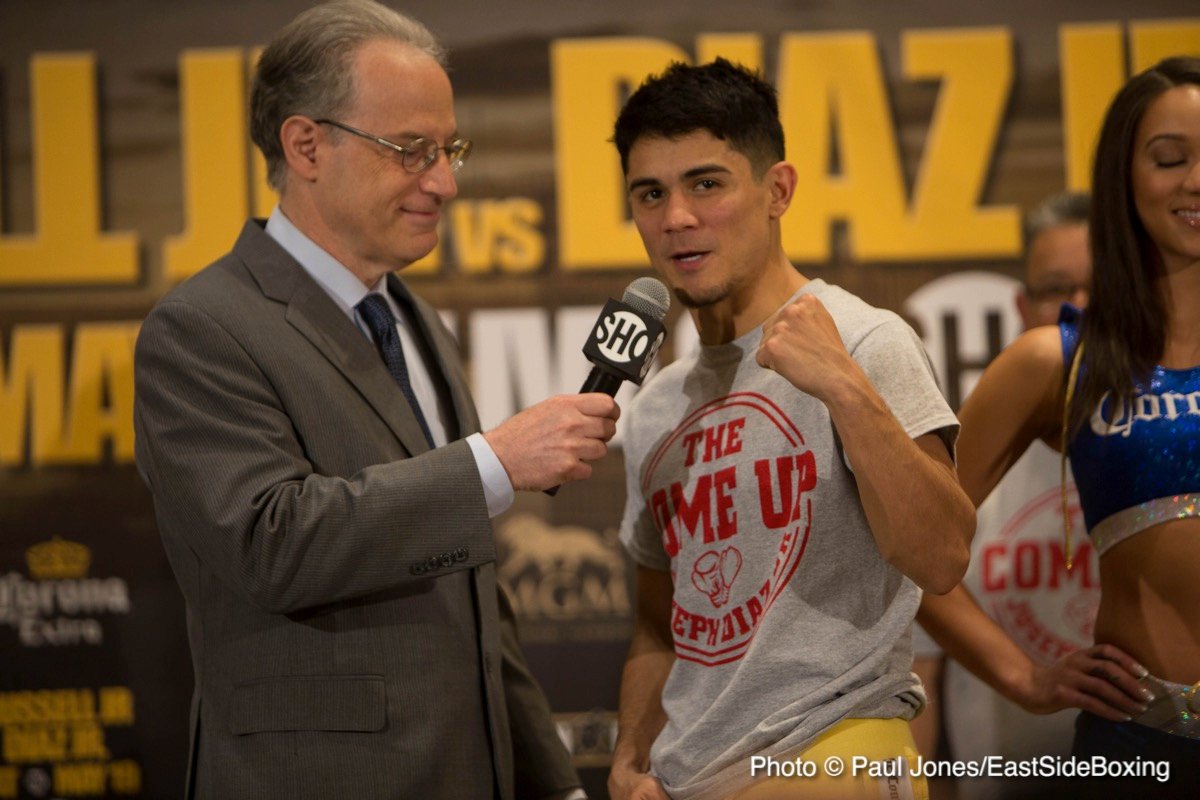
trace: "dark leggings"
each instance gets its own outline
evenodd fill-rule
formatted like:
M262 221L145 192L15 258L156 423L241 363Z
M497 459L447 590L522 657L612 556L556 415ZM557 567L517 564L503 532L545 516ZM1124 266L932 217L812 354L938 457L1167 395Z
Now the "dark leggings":
M1108 761L1135 765L1145 776L1133 777L1079 779L1077 796L1105 800L1109 798L1135 798L1139 800L1197 800L1200 796L1200 740L1166 733L1132 722L1118 723L1109 721L1086 712L1081 712L1076 721L1072 755L1078 759L1091 759L1099 757ZM1169 766L1169 780L1162 782L1155 776L1162 773L1148 768L1147 762L1167 762Z

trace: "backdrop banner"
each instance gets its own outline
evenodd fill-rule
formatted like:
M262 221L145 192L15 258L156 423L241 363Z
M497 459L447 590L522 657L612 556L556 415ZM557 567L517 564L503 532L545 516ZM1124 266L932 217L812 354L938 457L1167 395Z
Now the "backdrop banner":
M703 62L720 55L761 70L778 87L789 158L797 167L800 186L783 226L784 245L799 269L905 315L923 335L951 403L956 406L988 362L1020 328L1011 304L1020 270L1021 211L1054 191L1087 188L1095 134L1107 103L1129 74L1173 53L1200 54L1200 18L1194 0L947 2L730 3L702 0L451 3L415 0L401 8L429 25L449 46L459 129L476 142L433 254L404 271L414 289L441 309L461 344L485 428L551 394L577 391L589 369L580 351L602 305L650 269L629 213L610 129L621 103L643 78L674 61ZM163 554L147 492L133 467L133 348L140 322L158 297L229 249L246 216L267 216L276 201L246 130L248 79L261 44L309 3L292 1L6 0L0 4L0 798L171 798L182 794L191 678L182 599ZM511 590L531 664L546 688L592 798L601 798L615 729L618 680L631 629L633 571L615 536L625 495L620 440L588 482L567 485L556 497L524 494L496 526L502 582ZM696 343L692 322L676 308L669 315L662 364Z

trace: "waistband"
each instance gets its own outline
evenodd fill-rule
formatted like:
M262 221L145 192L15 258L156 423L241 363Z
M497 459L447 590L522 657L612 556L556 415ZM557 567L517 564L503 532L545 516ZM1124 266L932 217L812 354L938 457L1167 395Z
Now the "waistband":
M1200 493L1187 493L1178 495L1156 498L1112 514L1095 525L1089 532L1090 537L1098 555L1102 555L1117 544L1142 531L1167 520L1200 516Z
M929 800L928 784L924 776L913 777L919 758L908 721L900 718L846 718L830 727L810 744L792 749L774 758L775 762L788 764L801 760L820 767L810 776L760 776L745 788L725 797L725 800L878 800L883 797L901 800ZM851 771L850 766L854 757L864 757L879 764L889 762L895 766L896 773L875 775L865 771ZM827 772L825 764L835 762L845 770L837 773ZM896 761L904 758L903 767Z
M1155 699L1145 712L1133 717L1133 722L1168 733L1188 738L1200 740L1200 682L1190 685L1167 681L1149 675L1141 680L1141 684L1155 694Z

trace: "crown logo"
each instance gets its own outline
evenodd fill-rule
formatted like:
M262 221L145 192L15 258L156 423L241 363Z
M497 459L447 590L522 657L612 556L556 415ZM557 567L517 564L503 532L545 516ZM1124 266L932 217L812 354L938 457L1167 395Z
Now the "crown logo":
M90 549L81 544L67 541L55 536L51 540L31 546L26 551L26 558L31 577L38 580L69 579L85 578L90 565L91 557Z

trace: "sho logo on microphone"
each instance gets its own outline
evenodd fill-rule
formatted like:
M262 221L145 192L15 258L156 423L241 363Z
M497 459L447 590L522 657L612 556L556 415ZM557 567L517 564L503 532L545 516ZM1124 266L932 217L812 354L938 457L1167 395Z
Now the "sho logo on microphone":
M644 322L637 314L627 311L621 310L614 313L602 315L598 321L593 333L598 348L609 360L620 363L626 363L643 355L649 346L649 333Z
M665 338L665 330L661 322L638 312L635 308L619 301L609 299L596 322L583 352L592 363L621 378L641 384Z

